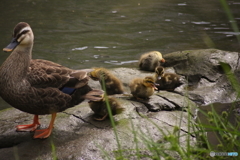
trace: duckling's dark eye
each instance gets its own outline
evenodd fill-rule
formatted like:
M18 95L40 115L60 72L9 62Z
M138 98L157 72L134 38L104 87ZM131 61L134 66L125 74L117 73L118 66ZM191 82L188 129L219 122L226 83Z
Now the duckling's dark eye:
M151 81L145 81L148 83L154 83Z

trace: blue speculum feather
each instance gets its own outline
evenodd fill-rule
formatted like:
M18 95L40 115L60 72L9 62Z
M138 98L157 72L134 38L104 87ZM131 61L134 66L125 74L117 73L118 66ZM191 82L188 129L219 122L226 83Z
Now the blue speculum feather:
M72 93L73 95L73 92L77 89L74 88L64 87L60 89L63 93L71 95Z

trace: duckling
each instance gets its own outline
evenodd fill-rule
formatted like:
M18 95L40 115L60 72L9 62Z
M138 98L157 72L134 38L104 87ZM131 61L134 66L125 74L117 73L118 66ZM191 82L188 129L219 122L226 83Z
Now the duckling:
M95 101L90 101L88 102L90 107L95 114L94 117L95 115L94 119L100 121L102 121L106 119L108 115L108 111L106 102L106 98L103 97L101 100ZM108 102L111 109L112 115L114 115L122 113L125 109L126 108L122 108L120 104L116 98L112 97L108 97Z
M163 90L174 91L174 89L182 84L182 82L180 82L180 76L176 74L172 73L164 73L164 68L162 66L158 66L157 68L156 66L155 73L155 79L156 79L155 83L159 84L159 86L157 86L158 90Z
M158 65L159 67L162 61L163 64L165 61L165 59L163 58L161 53L157 51L153 51L146 53L141 56L139 62L139 68L142 70L151 71L155 71L155 69Z
M148 76L143 79L141 78L137 78L131 81L129 85L131 92L131 93L135 98L140 100L143 99L147 99L152 95L153 95L155 89L158 89L155 86L155 81L154 77L150 76Z
M101 78L104 78L105 85L106 89L106 93L109 95L118 94L122 94L124 92L123 89L123 85L121 81L107 70L108 69L102 68L94 68L94 70L89 73L89 77L94 80L97 81L98 79L103 89L103 83L102 85L103 79Z

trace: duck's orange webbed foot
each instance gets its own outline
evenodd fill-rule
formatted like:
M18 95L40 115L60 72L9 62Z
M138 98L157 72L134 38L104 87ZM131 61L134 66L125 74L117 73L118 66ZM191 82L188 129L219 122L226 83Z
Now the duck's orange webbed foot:
M48 128L44 129L36 130L34 134L34 138L38 138L42 139L47 138L51 135L52 129L53 128Z
M41 139L48 138L51 134L53 127L56 116L56 113L53 113L52 116L50 123L48 128L44 129L35 130L34 137L35 138L40 138Z
M35 131L40 124L38 120L38 115L34 115L33 123L32 124L24 125L20 125L16 126L16 130L19 131Z

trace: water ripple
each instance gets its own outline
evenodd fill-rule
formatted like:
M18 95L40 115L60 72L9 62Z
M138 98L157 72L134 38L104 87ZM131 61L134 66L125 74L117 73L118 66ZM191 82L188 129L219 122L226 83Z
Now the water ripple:
M112 61L104 61L104 63L106 63L116 65L121 65L126 64L135 63L139 61L137 60L123 61L122 62L116 61L110 60Z
M206 22L202 21L200 22L192 22L190 23L197 24L210 24L212 22Z
M185 3L178 3L178 6L186 6L187 5L186 1Z
M94 48L99 49L106 49L110 47L102 46L94 46Z
M73 48L72 51L79 50L84 50L88 48L88 46L83 46L85 47Z
M240 35L240 32L216 32L214 33L218 33L230 35Z
M212 29L221 30L227 30L231 28L219 27L215 27Z

